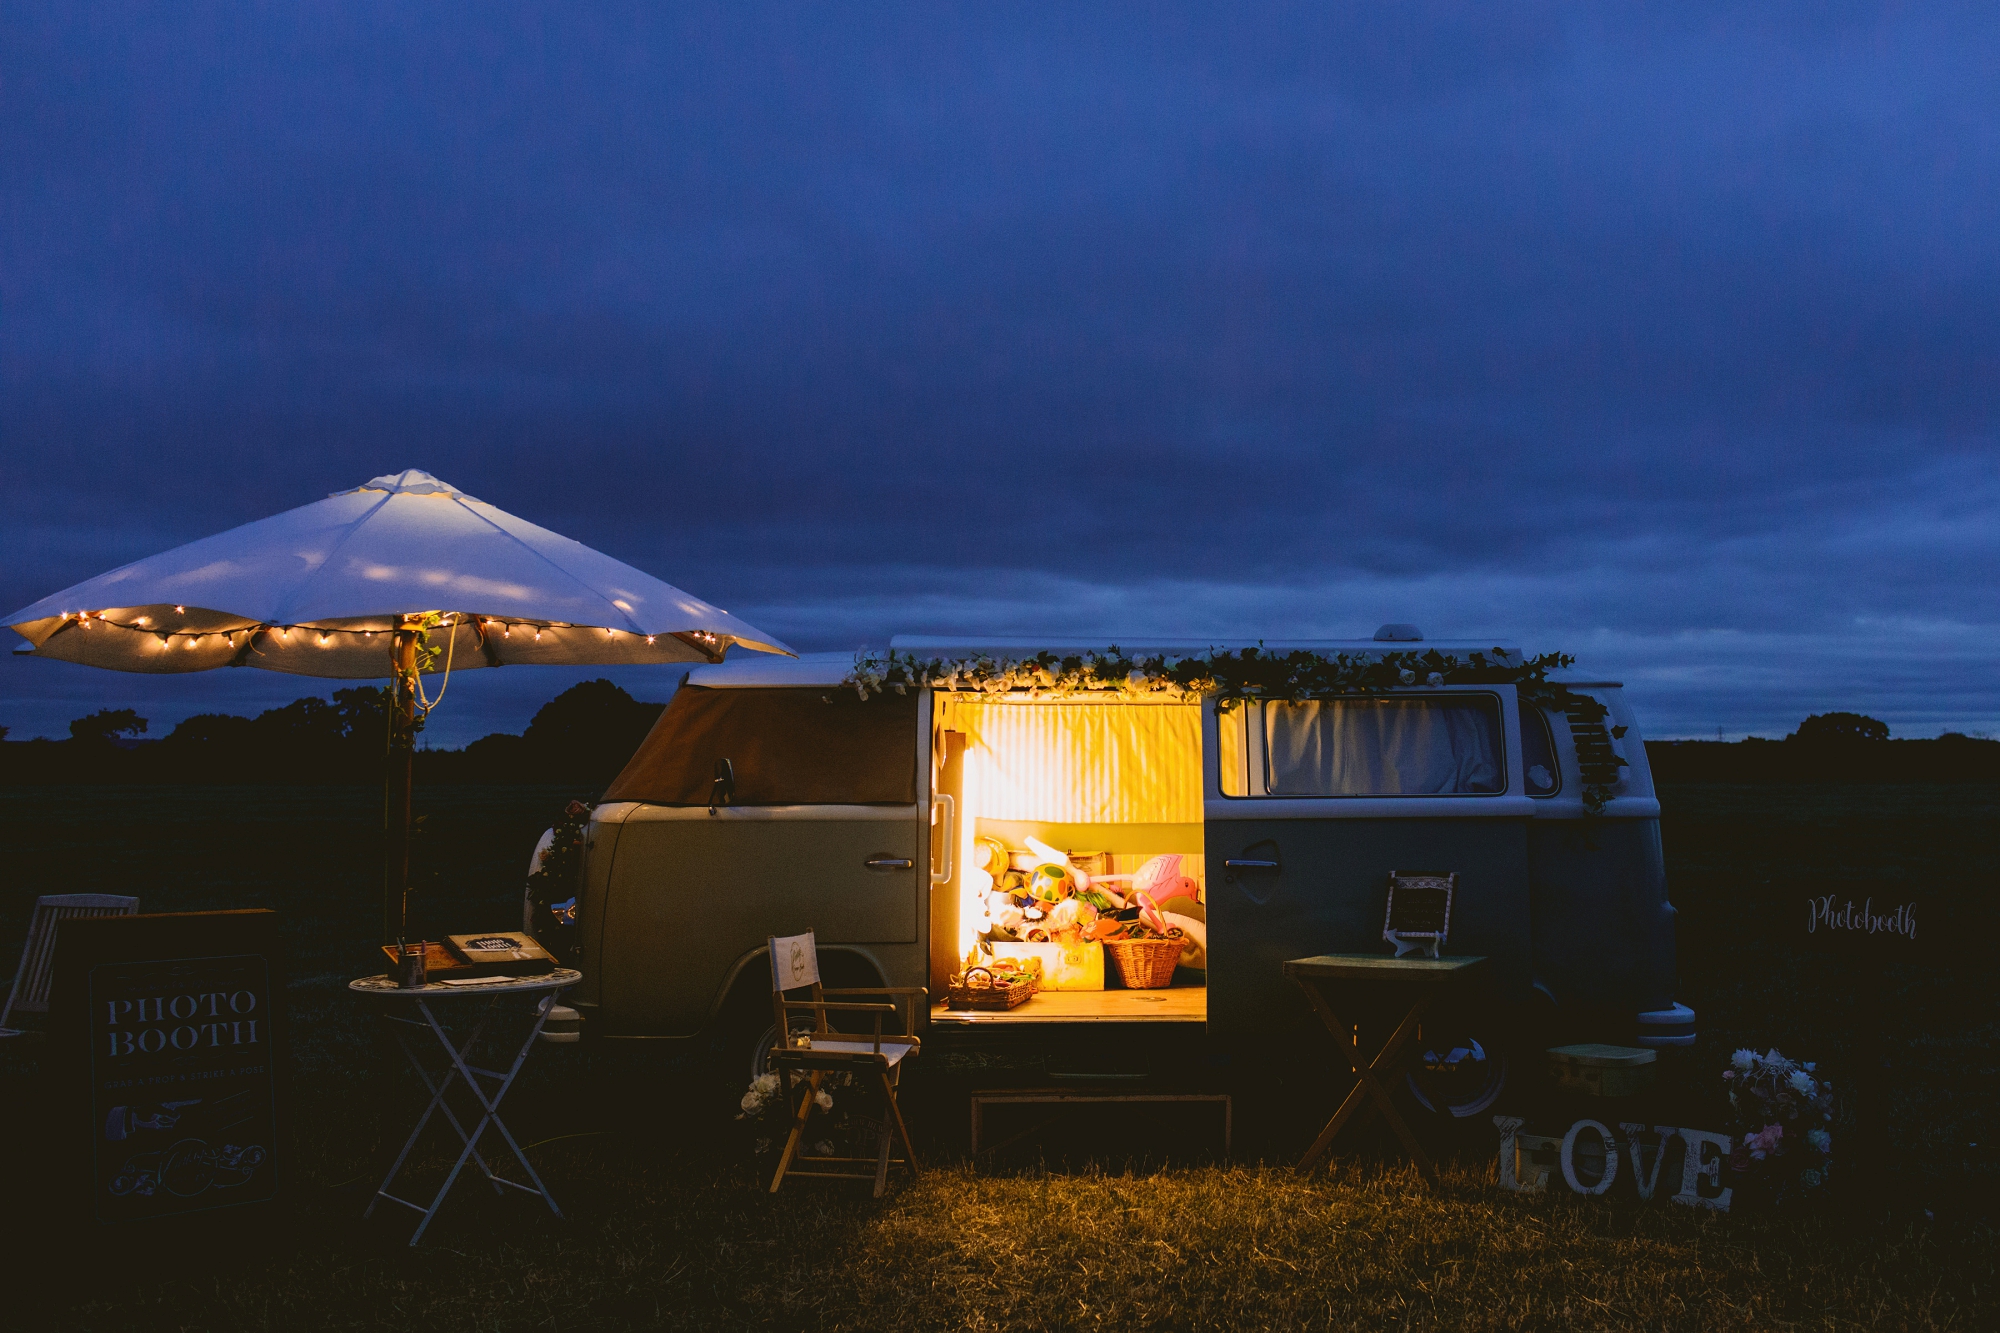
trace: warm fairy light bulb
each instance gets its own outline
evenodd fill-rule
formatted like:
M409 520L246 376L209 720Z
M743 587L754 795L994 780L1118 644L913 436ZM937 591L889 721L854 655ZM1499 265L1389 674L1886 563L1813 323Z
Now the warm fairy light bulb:
M290 629L289 627L283 627L281 630L281 638L289 642Z
M186 609L184 605L177 604L175 608L176 612L181 614L185 614Z
M511 624L503 625L503 638L511 637Z
M539 642L542 636L540 628L538 628L535 633L535 640Z
M141 616L136 618L134 623L139 626L143 626L149 623L149 618L145 616Z
M615 638L616 633L615 629L607 628L606 630L607 638Z
M330 638L328 634L322 632L318 637L317 641L318 645L323 647L328 645Z
M647 635L645 641L649 646L655 643L655 635Z
M191 650L195 648L201 640L201 636L197 635L189 636L186 647Z

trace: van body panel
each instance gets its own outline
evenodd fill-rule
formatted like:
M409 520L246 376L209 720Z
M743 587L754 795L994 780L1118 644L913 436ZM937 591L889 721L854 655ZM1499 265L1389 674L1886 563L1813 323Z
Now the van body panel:
M599 808L602 821L619 829L614 844L589 849L587 882L601 886L587 902L596 921L583 935L583 966L598 1032L608 1036L688 1037L700 1034L720 1012L736 979L765 952L769 935L814 930L826 954L857 953L890 985L924 985L928 948L931 817L928 709L916 709L916 802L906 805L752 805L719 807L616 803Z
M630 803L604 803L594 809L584 832L585 850L583 884L579 900L580 948L585 960L600 958L617 845L624 821L637 806ZM585 965L582 979L566 1002L587 1011L595 1011L600 1004L601 971Z
M1524 991L1532 978L1528 820L1384 819L1236 819L1210 821L1207 833L1210 1033L1227 1043L1268 1031L1274 1016L1304 1004L1281 970L1287 959L1330 953L1387 954L1383 933L1388 877L1393 872L1457 872L1460 876L1451 911L1448 953L1493 957L1497 982L1508 991ZM1277 870L1228 868L1231 858L1278 862Z
M599 938L600 1003L607 1032L690 1035L706 1020L742 958L761 949L774 930L814 930L822 944L915 944L920 940L925 872L920 807L783 807L698 809L640 806L623 822Z
M1674 911L1667 897L1658 819L1601 818L1588 822L1536 822L1530 832L1534 974L1561 1007L1604 1011L1624 1022L1636 1013L1670 1007L1674 1002L1676 956Z

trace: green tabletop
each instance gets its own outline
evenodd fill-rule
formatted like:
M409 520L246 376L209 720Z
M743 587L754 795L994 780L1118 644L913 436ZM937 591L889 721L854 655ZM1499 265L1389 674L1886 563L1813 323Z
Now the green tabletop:
M1490 960L1485 956L1465 956L1438 958L1396 958L1373 954L1329 954L1285 961L1282 966L1286 975L1303 978L1391 983L1422 981L1439 981L1467 976L1483 968Z

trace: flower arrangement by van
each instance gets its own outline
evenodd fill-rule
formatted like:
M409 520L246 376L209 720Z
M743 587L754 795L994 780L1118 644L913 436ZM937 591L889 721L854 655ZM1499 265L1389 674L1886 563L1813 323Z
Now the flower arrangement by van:
M1832 1084L1818 1075L1816 1063L1791 1061L1773 1048L1760 1055L1750 1049L1738 1049L1722 1076L1741 1134L1729 1162L1735 1171L1764 1176L1772 1183L1773 1198L1782 1198L1794 1188L1807 1193L1823 1187L1829 1178L1834 1097Z

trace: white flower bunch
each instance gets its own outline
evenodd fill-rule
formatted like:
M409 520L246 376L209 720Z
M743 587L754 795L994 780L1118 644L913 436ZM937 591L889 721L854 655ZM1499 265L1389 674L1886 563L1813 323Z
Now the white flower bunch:
M753 1080L739 1103L741 1111L738 1119L753 1118L762 1115L772 1100L779 1095L780 1079L776 1073L766 1073Z

